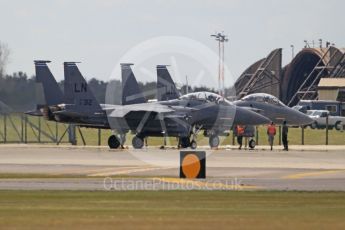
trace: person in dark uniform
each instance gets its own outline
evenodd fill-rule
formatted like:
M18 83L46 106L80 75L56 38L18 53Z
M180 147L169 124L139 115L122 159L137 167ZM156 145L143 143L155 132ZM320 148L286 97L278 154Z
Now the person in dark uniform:
M283 122L282 133L282 140L284 147L284 149L282 150L288 151L288 129L287 122L285 121Z

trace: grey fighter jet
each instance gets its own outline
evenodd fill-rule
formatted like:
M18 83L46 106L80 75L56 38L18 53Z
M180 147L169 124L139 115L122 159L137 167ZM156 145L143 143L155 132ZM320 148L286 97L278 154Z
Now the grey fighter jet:
M235 101L234 104L241 107L245 107L253 110L267 117L276 124L283 124L284 121L286 121L288 125L295 126L304 126L312 123L314 121L308 116L287 106L283 103L277 98L269 94L261 93L254 93L256 94L251 94L242 98L242 99Z
M145 136L172 136L180 138L181 146L196 148L196 140L193 138L196 130L203 128L220 127L224 129L230 129L234 124L253 125L267 124L271 121L263 116L249 110L237 107L216 94L203 93L187 95L178 99L161 102L132 104L124 105L106 105L102 107L93 96L86 82L75 63L71 62L64 63L65 73L65 96L67 103L60 106L58 111L54 111L53 114L56 120L62 122L72 123L83 126L104 127L113 129L120 133L124 133L131 132L135 134L132 143L134 148L142 148L144 143L143 140ZM114 148L119 147L120 143L117 138L109 138L109 147Z
M239 108L217 95L211 95L206 93L198 95L192 94L178 99L161 102L120 105L100 105L94 97L85 80L74 62L64 62L65 74L65 91L63 103L49 106L46 116L50 119L60 122L69 123L87 127L107 128L122 133L133 132L135 136L132 141L134 148L143 148L143 138L147 136L161 136L165 135L179 137L183 147L196 147L196 140L191 138L196 130L201 128L218 127L229 129L235 124L257 125L269 123L269 119L246 109ZM116 148L120 146L120 141L112 135L107 142L111 148ZM47 83L42 85L47 88Z
M74 122L73 113L68 116L60 115L58 111L63 107L68 106L75 103L75 99L78 95L78 91L84 90L88 91L87 95L88 99L95 101L97 106L98 102L88 87L86 82L80 85L80 89L66 81L64 86L66 94L63 93L50 70L47 64L51 61L43 60L35 60L36 81L37 83L43 91L44 101L45 103L37 105L37 107L33 110L25 113L32 116L43 116L48 120L55 121ZM121 64L122 86L122 105L126 105L147 102L143 95L135 78L131 69L131 64L123 63L125 64ZM99 128L110 129L107 119L103 119L103 122L82 123L81 127L95 127ZM116 136L111 134L109 140L119 139L121 146L125 141L125 134L116 132ZM69 63L64 63L65 69L65 74L70 74L70 72L78 71L80 70L74 70L75 63ZM100 105L99 109L105 110L113 105L101 104ZM87 101L83 102L87 104ZM54 115L53 112L57 112ZM114 141L110 141L111 144Z
M252 94L245 97L240 100L234 102L234 104L240 107L249 109L262 115L268 118L272 121L277 124L283 124L284 121L286 121L288 125L295 126L302 126L310 124L314 121L308 117L308 116L285 105L275 97L271 95L262 93L258 93L256 94ZM168 97L173 98L177 94L171 94L171 92L176 92L177 89L168 71L165 66L157 66L157 91L159 96L163 99ZM211 147L215 147L219 145L219 140L218 135L223 135L222 130L213 129L205 130L204 135L209 137L209 143ZM247 126L248 130L255 130L254 127ZM163 69L159 75L158 69ZM255 147L255 142L250 145ZM254 133L248 135L253 137Z
M261 93L254 93L256 94L251 94L241 99L234 102L234 104L241 107L245 107L261 114L265 116L275 123L278 124L282 124L285 120L290 125L301 126L310 124L314 121L304 114L293 109L289 107L284 104L277 98L269 94ZM158 89L157 90L163 92L160 98L166 98L171 92L177 91L176 87L170 75L165 66L157 66L157 88L158 88L158 84L161 90ZM163 69L162 74L158 74L158 69ZM162 89L167 89L163 91Z

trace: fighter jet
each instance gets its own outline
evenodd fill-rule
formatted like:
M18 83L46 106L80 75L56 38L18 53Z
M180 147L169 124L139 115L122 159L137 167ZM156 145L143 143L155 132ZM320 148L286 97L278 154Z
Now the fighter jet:
M40 110L47 119L67 123L72 123L80 126L112 129L121 134L124 134L130 131L136 134L132 141L134 148L141 148L143 145L143 138L146 136L161 136L166 135L179 137L183 147L191 146L196 148L196 139L189 140L197 128L215 126L222 127L228 129L233 123L244 124L253 124L257 125L270 122L269 120L250 111L239 109L230 103L226 102L218 95L209 95L205 93L201 95L191 95L177 99L158 103L138 103L143 101L143 96L133 98L140 101L133 102L130 98L126 97L127 105L108 105L106 104L100 105L92 93L77 67L75 62L68 62L64 63L65 82L65 93L63 96L47 65L48 61L35 61L38 81L42 83L47 104ZM112 134L109 138L108 143L111 148L117 148L121 143L118 137ZM124 73L131 68L127 65L123 65ZM58 97L54 98L52 92L56 93ZM127 78L133 80L130 73Z
M281 124L285 121L292 126L299 126L311 124L314 121L304 114L293 109L285 105L275 97L271 95L267 94L260 93L258 94L252 94L245 97L240 100L234 102L234 104L240 107L249 109L262 115L268 118L272 121L277 124ZM177 90L175 85L168 71L165 66L157 66L157 92L160 92L160 98L165 98L169 96L170 92L176 92ZM209 137L209 143L211 147L215 147L219 145L219 140L218 136L223 134L222 130L218 130L213 128L209 130L206 129L204 133L205 136ZM254 127L247 126L247 130L255 130ZM158 74L158 68L163 69L162 74ZM250 146L254 147L255 145L252 139ZM253 134L247 134L250 136L254 136L254 132Z
M283 103L277 98L269 94L263 93L254 93L256 94L251 94L242 98L242 99L235 101L234 104L241 107L245 107L257 112L268 118L276 124L283 124L284 121L286 121L288 125L295 126L304 126L312 123L314 121L310 117L306 115L287 106Z
M258 125L270 123L270 120L263 116L249 110L237 107L218 95L205 92L198 94L191 94L178 99L161 102L145 103L122 105L107 105L102 107L92 95L86 82L75 63L71 62L64 63L65 73L65 90L66 100L72 103L60 105L58 112L57 110L52 113L57 121L77 124L82 126L86 125L96 127L107 127L120 133L124 133L131 132L135 134L132 143L134 148L142 148L144 144L144 138L147 136L172 136L180 138L181 147L189 147L196 148L195 132L203 128L216 127L222 127L222 129L229 129L235 124ZM110 137L108 143L111 148L115 148L119 147L120 143L118 139Z
M311 124L313 121L309 117L302 113L298 112L282 103L279 99L269 94L261 93L254 93L256 94L251 94L241 99L234 102L234 104L238 106L247 108L259 113L265 116L275 123L278 124L282 124L285 120L290 125L294 125L298 126ZM162 93L161 94L160 98L166 98L172 92L177 92L176 87L168 71L165 66L157 66L157 91ZM158 69L162 69L159 75Z
M36 82L40 85L43 90L43 94L45 103L37 105L37 107L33 110L25 113L32 116L43 116L48 120L69 123L73 122L75 119L72 114L69 116L65 116L59 115L58 111L67 105L74 104L76 92L88 88L86 81L82 84L80 89L73 89L73 85L66 81L64 86L66 94L63 93L50 70L47 64L51 61L43 60L36 60L35 62L36 78ZM147 102L142 93L130 67L132 64L125 63L121 64L122 88L122 100L121 104L124 105ZM83 127L94 127L106 129L111 129L105 117L101 122L96 122L84 123L79 126ZM111 140L118 139L122 146L125 141L125 135L121 133L120 134L116 133L117 136L111 135L109 139ZM65 69L65 75L72 71L68 68L74 68L74 63L69 63L64 63ZM99 104L89 88L88 90L88 100L94 101ZM104 110L112 106L107 104L100 104L100 108ZM58 112L55 114L52 112Z

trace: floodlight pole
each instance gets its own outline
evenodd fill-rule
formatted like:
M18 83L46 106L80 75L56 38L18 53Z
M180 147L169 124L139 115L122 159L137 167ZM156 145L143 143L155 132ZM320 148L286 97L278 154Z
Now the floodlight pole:
M189 86L188 81L188 77L186 74L186 94L190 93L189 92L189 88L188 90L189 87L188 84Z
M294 45L290 45L291 49L292 59L294 58Z
M227 35L224 35L224 32L220 33L216 33L211 35L211 37L215 37L215 40L218 41L218 64L218 90L220 95L224 95L224 86L225 88L224 79L224 63L225 49L224 42L227 42L228 40Z
M224 78L225 74L224 68L225 58L225 46L224 42L226 42L229 40L225 39L224 40L222 43L222 66L221 64L222 68L222 78L221 80L222 84L221 88L222 86L222 96L225 96L225 78L224 80L225 76Z
M219 38L218 41L218 88L220 96L222 94L221 85L221 42Z

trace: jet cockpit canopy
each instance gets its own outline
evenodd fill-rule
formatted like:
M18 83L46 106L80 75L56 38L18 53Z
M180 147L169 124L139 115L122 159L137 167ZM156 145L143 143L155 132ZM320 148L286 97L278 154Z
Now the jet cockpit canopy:
M230 102L220 95L210 92L203 91L201 92L196 92L187 94L180 97L181 100L200 100L210 102L222 103L231 104L231 102Z
M246 96L241 99L242 101L255 102L267 103L269 104L283 106L287 106L279 100L279 99L272 95L263 93L254 93L256 94L251 94Z

